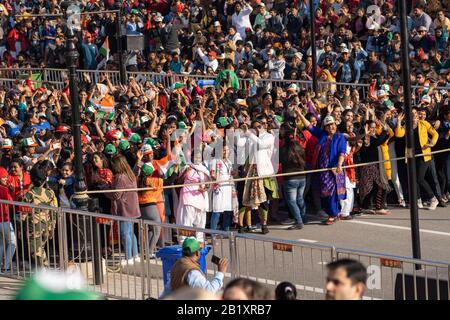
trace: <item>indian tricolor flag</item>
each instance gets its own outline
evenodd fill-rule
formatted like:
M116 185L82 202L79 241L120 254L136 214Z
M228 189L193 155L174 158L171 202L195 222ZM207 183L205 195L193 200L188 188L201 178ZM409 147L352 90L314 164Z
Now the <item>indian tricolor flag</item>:
M103 56L105 58L98 64L97 69L98 70L102 68L106 65L106 63L109 59L110 51L109 44L109 40L108 36L107 36L104 42L99 50L99 55Z
M110 49L109 46L109 41L108 36L107 36L102 46L99 50L99 54L106 58L106 60L109 60Z

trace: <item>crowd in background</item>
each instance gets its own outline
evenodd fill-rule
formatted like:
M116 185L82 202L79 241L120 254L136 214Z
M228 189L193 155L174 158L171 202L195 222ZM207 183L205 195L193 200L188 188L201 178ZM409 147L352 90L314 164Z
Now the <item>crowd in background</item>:
M153 78L140 81L130 76L126 84L114 85L106 74L94 79L86 72L78 83L81 117L83 165L86 185L90 191L96 190L101 212L124 217L173 222L187 226L267 233L269 224L279 222L291 225L290 229L302 229L310 217L318 217L327 225L352 218L355 214L390 214L388 203L405 207L409 203L405 160L388 160L405 156L404 92L400 78L401 72L397 1L317 1L316 17L318 76L327 83L316 93L286 79L311 79L312 67L308 28L308 1L240 2L184 3L163 1L122 2L124 34L144 34L146 48L141 51L127 52L127 70L154 71L161 75L178 73L180 81L167 88ZM37 83L29 76L12 88L0 90L0 130L2 149L0 175L0 198L69 208L74 206L74 147L71 132L71 94L67 84L62 91L47 83ZM431 151L450 149L450 78L448 1L408 1L410 39L411 81L418 86L412 94L417 102L412 112L415 154L424 154L417 159L419 207L431 210L445 206L450 197L450 152L427 155ZM64 27L61 19L26 17L35 12L59 13L60 2L37 1L1 2L3 41L2 65L12 68L34 66L63 67ZM83 15L78 46L81 54L80 68L95 69L102 58L99 53L107 35L112 56L105 68L114 68L117 61L114 37L114 13ZM54 216L43 210L36 219L29 219L32 240L40 238L30 250L38 256L42 265L48 264L44 247L55 229ZM25 233L12 227L14 219L26 219L29 214L23 207L20 215L12 216L5 205L2 209L2 253L9 262L15 251L15 233ZM126 254L125 263L132 263L139 256L136 236L130 222L120 222L120 235ZM86 10L112 9L114 2L91 2L84 4ZM208 84L188 78L190 73L215 75L215 80ZM161 228L154 227L149 237L151 252L157 247ZM229 159L239 148L249 150L238 162ZM350 85L357 81L370 84L366 94ZM363 169L341 168L354 163L372 163ZM241 89L238 78L252 78L250 86ZM335 168L305 176L302 170ZM135 189L139 187L147 190L126 192L101 192L105 190ZM233 132L234 142L226 145L224 136ZM239 177L252 179L236 183L224 181ZM190 183L198 184L172 189L163 187ZM192 145L192 153L182 153L185 144ZM272 177L277 173L295 173L283 178ZM281 210L289 212L289 220L282 219ZM337 87L335 81L348 82L347 86Z

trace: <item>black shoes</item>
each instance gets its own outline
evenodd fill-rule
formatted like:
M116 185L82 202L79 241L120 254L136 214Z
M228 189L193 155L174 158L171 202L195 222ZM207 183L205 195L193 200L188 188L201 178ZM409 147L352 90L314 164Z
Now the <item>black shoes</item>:
M302 223L297 223L293 225L288 228L288 230L300 230L304 228L304 224Z
M288 219L281 222L282 225L291 225L295 224L296 220L295 222L295 219Z
M265 234L269 233L269 229L268 229L267 225L262 225L261 229L261 233L264 234Z

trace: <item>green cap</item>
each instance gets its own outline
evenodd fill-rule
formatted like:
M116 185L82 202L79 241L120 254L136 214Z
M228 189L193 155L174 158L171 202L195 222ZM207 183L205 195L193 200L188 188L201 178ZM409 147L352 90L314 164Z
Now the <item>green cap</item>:
M43 271L40 271L34 276L26 281L23 287L18 292L14 300L103 300L102 296L96 293L88 291L83 282L82 276L78 274L66 274L53 271L51 272L47 270Z
M114 120L115 113L113 112L111 112L107 114L106 119L106 120L110 121Z
M142 140L139 134L135 133L133 133L129 136L128 141L131 143L139 144L143 141Z
M220 117L217 122L219 125L219 126L223 128L227 126L228 124L228 118L226 117Z
M187 124L186 126L185 122L181 121L179 122L178 123L178 129L187 129Z
M178 89L186 86L186 84L178 82L177 81L174 85L174 89L172 90L176 90Z
M119 144L119 148L121 151L125 151L129 149L130 147L130 145L128 141L126 140L121 140Z
M105 153L109 155L114 155L118 152L117 151L116 147L112 144L107 144L109 145L106 145L104 149L104 153Z
M155 139L151 138L147 138L145 142L145 144L147 144L151 146L153 148L155 147L157 143Z
M149 175L153 174L154 170L155 170L153 164L150 162L148 162L144 164L141 168L142 171L145 176L149 176Z
M200 249L200 244L198 240L196 238L192 237L189 237L185 239L182 245L182 250L183 254L191 255L192 254L196 252Z

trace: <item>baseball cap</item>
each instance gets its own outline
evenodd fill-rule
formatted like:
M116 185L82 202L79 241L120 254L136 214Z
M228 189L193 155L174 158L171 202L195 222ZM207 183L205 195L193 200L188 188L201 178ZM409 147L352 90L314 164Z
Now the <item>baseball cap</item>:
M294 91L298 91L299 89L298 85L294 83L290 85L287 89L287 91L294 90Z
M128 141L131 143L138 144L139 144L143 141L142 140L139 134L136 133L132 133L129 137Z
M187 126L185 122L184 121L180 121L179 123L178 121L178 129L187 129Z
M303 56L302 53L298 52L294 54L294 57L296 57L301 60L302 60Z
M153 174L154 170L155 170L153 164L151 162L147 162L146 164L145 162L141 168L141 169L144 175L147 176Z
M431 97L427 95L423 95L425 96L422 96L421 101L423 103L431 103Z
M55 130L55 133L70 133L70 127L65 125L59 125L61 126L57 126Z
M340 52L345 53L349 53L349 50L346 48L345 48Z
M142 147L141 152L142 150L143 155L145 155L149 154L153 152L153 147L152 149L151 145L147 144L144 144Z
M130 147L130 143L126 140L121 140L119 144L119 148L121 151L125 151L129 149Z
M420 26L418 29L418 31L427 31L427 28L424 26Z
M388 96L387 92L384 90L378 90L377 94L378 98Z
M156 16L154 19L155 22L162 22L163 20L162 16Z
M107 132L106 137L109 141L115 140L119 140L123 138L123 135L121 131L116 129L115 129Z
M215 21L214 23L214 27L221 26L220 22L219 21Z
M145 144L147 144L151 146L152 148L156 146L157 143L155 139L151 138L147 138L145 142Z
M150 119L148 116L142 116L140 120L143 125L145 123L151 120Z
M35 147L39 145L31 138L25 138L22 143L23 146L28 147Z
M340 47L347 48L347 45L345 43L341 43L340 46Z
M4 139L3 142L2 148L5 149L11 149L13 146L12 140L10 139Z
M217 119L217 124L221 127L223 128L227 126L228 124L228 118L226 117L219 117L218 121Z
M80 130L89 135L90 133L89 129L88 128L85 124L83 124L80 126Z
M114 145L110 144L109 144L107 145L106 145L104 149L104 153L108 154L109 155L115 155L117 152L117 150Z
M15 300L101 300L103 299L101 295L90 291L86 286L85 280L79 271L70 274L57 271L41 270L25 282L25 284L19 290L16 295Z
M326 116L323 122L324 126L326 126L330 124L335 123L335 119L331 116Z
M192 237L187 237L183 242L182 246L182 250L183 254L190 255L196 252L200 249L200 244L198 240L196 238Z
M208 57L209 56L213 58L214 58L218 55L217 54L215 51L211 51L208 53Z

